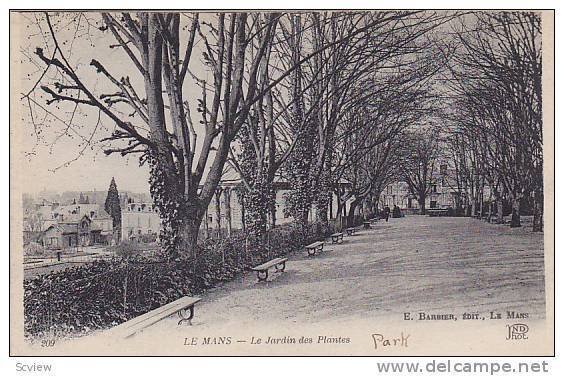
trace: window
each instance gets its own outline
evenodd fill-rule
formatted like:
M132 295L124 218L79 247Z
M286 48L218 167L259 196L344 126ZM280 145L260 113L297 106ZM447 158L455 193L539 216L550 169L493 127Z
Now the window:
M437 201L430 201L430 207L433 208L437 208Z
M447 170L448 168L447 164L441 164L440 167L440 172L442 175L446 175L447 174Z
M432 184L431 189L432 187L432 192L437 193L437 184Z

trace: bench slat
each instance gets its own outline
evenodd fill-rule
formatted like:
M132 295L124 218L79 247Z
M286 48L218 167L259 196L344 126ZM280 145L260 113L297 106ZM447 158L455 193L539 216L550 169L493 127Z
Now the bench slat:
M252 270L257 271L265 270L268 269L273 266L287 261L289 259L285 258L276 258L274 259L269 261L258 266L252 268Z
M148 318L143 321L139 322L136 324L123 329L119 329L114 332L118 333L123 338L127 338L143 330L170 316L171 316L183 308L180 306L176 307L170 308L167 310L160 313L162 314Z
M193 297L184 297L165 305L125 322L113 328L112 331L116 333L133 331L130 335L159 321L185 308L195 304L201 300L201 298Z
M319 247L319 246L324 244L324 243L320 241L316 241L318 242L315 242L306 246L306 248L315 248Z

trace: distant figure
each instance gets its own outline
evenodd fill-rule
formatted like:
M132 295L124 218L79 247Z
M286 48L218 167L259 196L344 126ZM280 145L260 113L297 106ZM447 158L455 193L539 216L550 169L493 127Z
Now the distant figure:
M384 216L387 223L389 218L390 213L390 209L389 206L386 205L384 209Z

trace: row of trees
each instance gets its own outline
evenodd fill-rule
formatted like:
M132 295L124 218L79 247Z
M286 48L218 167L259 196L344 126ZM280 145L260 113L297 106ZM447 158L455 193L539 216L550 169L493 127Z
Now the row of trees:
M533 231L543 231L543 153L542 130L542 88L541 19L539 14L524 12L496 12L491 13L474 13L461 18L456 31L457 52L453 56L450 67L451 79L450 89L453 94L452 111L449 115L453 125L448 133L447 148L456 170L457 185L470 196L473 215L478 210L484 213L484 187L489 187L491 192L490 203L497 202L498 220L503 220L503 200L511 202L511 227L520 227L520 206L524 199L532 200L534 210Z
M22 55L38 68L22 98L34 129L45 130L48 124L63 124L64 134L77 136L85 148L99 138L107 154L137 155L150 167L150 190L162 218L161 242L167 257L176 258L183 252L195 249L202 220L228 165L241 175L243 190L241 195L247 232L263 237L269 224L275 226L275 181L278 177L290 183L286 209L299 225L306 226L312 207L321 223L333 216L352 216L362 207L365 213L375 211L382 190L393 181L405 180L424 208L434 167L423 161L435 161L438 137L427 125L436 114L440 97L436 77L450 64L453 111L447 115L455 125L448 135L463 187L488 184L518 200L523 195L533 191L537 200L542 194L542 183L525 183L519 173L526 171L542 177L542 139L538 140L540 109L535 84L540 85L539 25L534 15L499 14L473 17L444 13L412 11L382 12L212 13L42 13L26 21L38 33ZM475 24L470 30L461 30L457 47L439 43L436 33L455 18ZM330 213L332 193L337 197L337 213ZM531 28L514 22L512 17L531 22ZM534 155L533 161L526 160L525 155ZM347 214L345 202L352 200Z
M227 14L163 13L41 14L29 22L39 30L44 44L27 57L38 66L43 66L33 87L22 96L29 109L29 121L38 129L48 121L60 121L63 113L71 116L62 120L69 133L79 126L74 114L81 111L97 119L93 130L112 124L115 130L102 138L106 153L140 154L141 163L149 163L151 193L162 217L161 241L168 257L177 257L181 251L194 249L205 212L216 191L227 162L241 174L245 188L242 196L248 230L259 236L264 234L268 219L275 220L273 183L276 176L282 176L291 183L287 213L304 226L311 208L315 207L319 221L327 221L329 196L341 178L353 183L354 207L364 200L374 200L391 176L392 160L403 131L428 108L429 90L425 88L436 69L431 32L450 17L431 12L401 11L397 12L235 13ZM101 48L119 49L129 62L127 67L117 66L99 52ZM91 48L72 49L79 33L87 33L92 43ZM348 198L340 195L339 206ZM83 62L90 59L88 68Z

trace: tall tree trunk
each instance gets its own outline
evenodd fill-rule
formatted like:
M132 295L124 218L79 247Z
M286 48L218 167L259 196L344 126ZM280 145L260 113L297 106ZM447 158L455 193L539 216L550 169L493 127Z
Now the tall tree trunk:
M204 225L206 239L208 239L210 238L209 223L208 221L209 215L207 208L205 212Z
M239 190L238 192L238 198L240 203L241 215L241 229L244 231L246 231L246 212L245 201L242 196L242 194Z
M503 201L503 197L501 193L496 197L497 209L497 223L500 224L504 223L504 219L503 208L504 210Z
M370 200L369 196L368 196L364 198L362 203L363 205L363 216L364 220L367 220L372 217L372 213L371 209Z
M534 191L533 223L533 232L543 232L543 212L544 196L542 190Z
M479 194L479 219L481 219L485 218L484 213L484 200L483 187L481 187Z
M225 188L224 191L224 204L225 220L226 224L227 236L231 236L232 232L232 228L231 207L231 189L229 188Z
M322 206L317 206L316 204L316 219L321 222L324 223L328 223L328 207Z
M478 217L477 216L477 212L479 208L479 203L478 196L477 192L474 192L474 194L472 198L472 205L471 216L474 218Z
M348 220L348 224L349 226L354 223L355 216L356 210L360 201L359 199L354 199L351 203L350 208L349 206Z
M494 204L491 195L490 196L488 212L488 217L487 219L489 223L491 223L493 211L493 208Z
M340 191L340 187L336 192L336 201L337 205L336 212L336 218L342 218L342 214L343 210L342 207L343 205Z
M215 205L216 219L217 237L221 239L221 191L218 187L218 189L215 194Z
M270 207L270 219L271 229L274 229L276 226L276 215L277 211L276 206L276 201L274 201Z
M461 194L459 191L455 197L455 215L457 216L462 215L462 205Z
M198 256L196 255L197 249L197 245L199 234L201 224L202 216L194 216L185 218L181 225L179 227L179 232L181 235L181 241L180 245L181 251L190 250L191 254L194 259Z
M418 200L420 212L421 215L425 215L426 213L425 200L426 202L424 195L423 197L419 196Z

